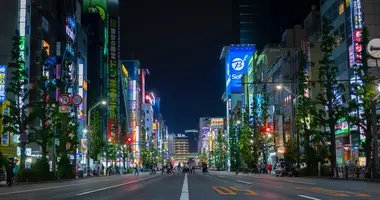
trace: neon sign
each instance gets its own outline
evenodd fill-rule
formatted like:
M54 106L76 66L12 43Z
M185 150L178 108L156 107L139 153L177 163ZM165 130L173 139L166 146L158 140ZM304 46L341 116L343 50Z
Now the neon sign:
M70 29L69 25L66 25L66 34L74 41L75 39L75 35L72 29Z
M5 86L6 80L6 66L4 65L0 65L0 102L2 102L6 101L6 84Z

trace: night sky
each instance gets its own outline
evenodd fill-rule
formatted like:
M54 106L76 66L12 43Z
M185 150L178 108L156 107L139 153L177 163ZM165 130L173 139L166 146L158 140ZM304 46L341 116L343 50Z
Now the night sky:
M225 80L224 69L219 60L220 53L223 46L233 43L232 16L232 6L233 0L197 0L189 1L167 0L162 1L152 0L144 0L134 1L120 0L121 22L121 59L133 59L140 60L142 68L148 68L151 74L146 77L147 91L151 91L161 98L161 111L169 127L169 133L181 133L186 129L198 129L200 117L225 116L225 105L220 98L225 90ZM255 36L259 48L268 43L277 43L281 38L282 30L293 27L296 23L300 24L311 10L311 5L316 5L317 0L293 0L289 1L279 0L267 0L259 3L257 9L260 15Z

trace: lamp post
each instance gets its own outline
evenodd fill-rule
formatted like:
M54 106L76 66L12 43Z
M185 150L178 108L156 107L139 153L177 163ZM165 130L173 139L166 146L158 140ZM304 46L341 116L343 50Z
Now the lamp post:
M93 131L91 129L91 114L92 110L93 110L100 105L106 105L107 103L107 102L103 100L104 101L100 101L96 103L92 106L89 109L87 115L88 120L86 121L88 121L87 128L88 126L90 130L86 129L84 130L86 131L85 133ZM87 166L89 170L90 164L90 135L92 134L87 134Z

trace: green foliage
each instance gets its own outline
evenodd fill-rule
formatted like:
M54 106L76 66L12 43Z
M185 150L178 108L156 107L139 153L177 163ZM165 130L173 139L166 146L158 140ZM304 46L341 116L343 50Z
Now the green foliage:
M20 45L22 45L21 38L18 31L16 31L16 35L12 39L13 41L11 54L12 62L8 63L8 67L7 71L11 73L8 77L8 80L10 80L7 84L7 88L8 98L7 98L10 102L10 110L9 115L2 116L4 124L10 124L6 127L2 131L12 133L15 135L26 134L29 124L32 120L32 118L28 116L27 111L28 113L29 104L26 103L29 95L28 79L28 75L25 69L25 61L21 59L21 52ZM20 168L23 169L25 162L25 143L21 143L21 164Z
M23 182L27 181L28 182L33 182L48 181L56 179L53 172L50 172L50 168L48 159L46 158L40 157L42 158L37 159L35 163L34 162L31 169L23 169L21 172L21 179L19 179Z
M104 149L104 141L102 137L101 122L100 114L100 110L98 109L94 109L92 112L91 120L90 135L90 156L93 160L97 161L99 156L100 156Z
M362 81L362 83L356 82L350 85L355 89L351 94L356 96L356 100L350 101L350 113L354 113L353 115L349 115L350 122L356 125L364 130L366 136L366 140L361 144L364 149L367 161L367 168L370 168L372 166L369 166L370 162L373 149L372 144L373 136L372 124L374 123L372 119L372 113L371 106L372 100L376 95L376 90L375 77L371 75L369 67L368 67L366 50L369 41L368 40L369 33L366 27L364 27L362 35L362 40L361 44L363 47L361 52L359 52L362 58L363 65L355 65L353 68L353 72L357 79ZM363 109L362 114L361 113L359 118L359 109Z
M37 87L34 88L34 92L37 94L38 98L37 102L33 102L33 110L30 115L35 119L37 119L38 126L33 126L29 134L29 138L30 142L34 142L38 144L41 148L41 153L42 157L46 157L48 150L48 144L50 144L54 136L53 126L54 128L53 119L58 113L58 103L55 98L50 97L52 96L50 95L56 91L56 85L45 76L46 72L50 74L50 72L55 69L47 62L48 56L46 46L42 50L40 62L41 68L41 73L37 79Z
M231 168L235 170L238 165L237 160L238 162L238 147L237 149L238 144L236 136L236 129L234 123L235 123L231 117L229 127L229 137L230 157Z
M59 161L58 164L58 176L61 178L67 179L70 178L74 178L75 176L75 171L73 170L73 166L70 162L69 156L66 154L61 156Z
M198 158L200 162L206 162L207 163L208 158L206 153L204 149L202 152L198 152Z
M250 124L249 115L249 108L247 105L243 114L243 127L239 135L239 152L241 153L242 159L248 166L253 166L254 163L253 156L251 156L253 149L252 150L253 140L253 133L251 128L249 124Z
M254 101L252 107L252 112L254 117L253 122L252 129L253 127L253 136L252 153L251 158L252 156L252 163L256 164L258 161L262 152L264 151L264 142L265 144L264 138L261 132L262 125L258 116L258 112L259 108L258 103L257 101Z
M331 165L332 169L336 168L336 154L335 131L335 125L337 124L338 120L345 116L347 112L344 106L341 102L345 102L343 94L340 98L338 95L344 93L345 89L344 85L337 81L336 76L338 72L338 68L335 64L334 60L331 59L332 53L335 46L335 41L334 36L330 34L333 29L330 21L325 17L322 26L322 39L321 46L322 58L319 62L320 66L318 71L319 75L319 79L318 83L321 88L321 90L316 99L316 105L318 109L316 111L312 110L313 119L317 121L316 122L321 131L322 130L320 134L324 134L326 126L329 131L329 135L327 135L323 138L331 141L330 149L331 157L330 155Z
M219 130L218 131L216 141L216 147L214 148L215 164L218 167L224 168L226 167L227 149L227 144L228 146L224 133L223 135L223 131Z
M287 161L293 162L297 162L299 159L299 154L297 144L297 142L294 137L293 139L291 139L287 142L286 142L285 146L286 150L284 154L284 159Z

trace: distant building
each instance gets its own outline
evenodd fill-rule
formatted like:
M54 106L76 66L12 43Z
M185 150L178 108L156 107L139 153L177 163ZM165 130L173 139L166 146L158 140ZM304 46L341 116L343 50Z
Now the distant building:
M194 130L196 129L192 130L185 130L185 134L188 138L189 142L189 152L192 153L197 153L198 151L198 139L199 135L198 130Z
M174 154L189 154L189 141L188 136L187 136L184 134L178 134L174 135Z

